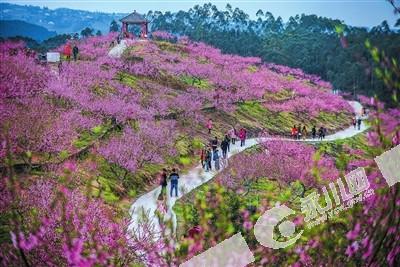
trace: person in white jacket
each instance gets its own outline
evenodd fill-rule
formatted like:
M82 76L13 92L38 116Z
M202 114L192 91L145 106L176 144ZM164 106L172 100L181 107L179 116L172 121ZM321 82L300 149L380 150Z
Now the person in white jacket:
M229 136L233 145L235 144L237 137L236 131L234 127L232 127L228 132L228 136Z

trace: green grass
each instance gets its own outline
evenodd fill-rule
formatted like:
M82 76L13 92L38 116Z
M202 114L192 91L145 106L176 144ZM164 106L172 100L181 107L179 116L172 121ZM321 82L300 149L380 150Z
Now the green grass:
M254 73L259 69L255 66L252 65L247 68L249 72Z
M186 156L181 156L179 159L180 164L185 165L190 165L192 161L190 157Z
M106 203L111 204L116 204L120 199L116 194L114 189L116 186L116 181L114 180L108 179L101 176L99 178L98 176L99 185L101 188L101 196L105 201ZM96 195L100 192L98 190L94 190L92 194Z
M263 129L267 130L269 133L283 135L289 135L292 127L299 124L305 125L307 126L309 133L314 125L318 127L323 125L327 129L329 134L340 129L346 128L351 123L351 114L342 113L334 114L322 112L321 111L317 117L310 117L306 114L303 114L299 117L292 113L286 112L273 112L269 110L260 103L249 101L244 103L239 104L236 110L232 115L237 121L239 123L248 129L253 131ZM274 96L277 98L285 98L288 93L284 93L281 95Z
M182 45L176 44L171 43L166 41L157 41L155 42L157 45L161 50L171 52L183 54L187 54L186 49L186 47Z
M236 117L239 123L244 126L248 129L266 129L268 132L278 134L285 134L289 133L292 126L296 121L293 115L289 113L285 112L274 113L270 111L257 102L246 102L242 104L239 104L237 109L232 116Z
M96 85L91 88L91 92L100 97L104 97L108 95L115 94L116 92L116 91L113 87L107 86L100 86Z
M350 114L342 113L338 113L336 114L324 112L320 112L318 116L315 118L314 122L316 126L320 125L324 125L325 128L329 129L333 129L335 128L339 125L344 126L348 126L350 122ZM341 127L344 128L346 127Z
M89 131L85 131L80 134L78 138L72 142L75 148L79 149L83 149L89 145L94 141L104 134L110 129L111 125L109 123L107 124L102 124L94 127Z
M264 95L264 99L267 99L273 101L283 101L291 99L293 96L293 91L288 89L284 89L276 93L271 93L269 92Z
M139 80L139 78L131 74L129 74L125 72L119 72L117 75L117 79L123 84L128 86L132 88L136 88Z
M186 76L181 76L180 78L183 82L189 86L193 86L199 89L204 90L210 90L213 88L207 79L197 79L193 77L184 75Z
M321 153L326 154L334 158L335 158L335 162L336 166L339 170L345 171L348 163L352 160L358 159L359 156L354 154L348 153L346 148L352 148L352 149L364 151L366 154L375 155L379 152L379 148L375 148L367 145L367 141L364 134L361 133L351 138L348 138L331 142L321 143L317 143L316 146Z
M70 155L68 151L67 150L63 150L59 153L58 157L62 160L63 160L67 159Z

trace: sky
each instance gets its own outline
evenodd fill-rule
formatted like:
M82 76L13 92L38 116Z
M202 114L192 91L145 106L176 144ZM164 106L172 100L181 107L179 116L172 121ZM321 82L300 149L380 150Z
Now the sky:
M387 20L392 27L399 16L394 15L392 6L384 0L236 0L226 1L220 0L214 1L208 0L174 0L170 1L164 0L84 0L54 0L50 1L36 0L31 1L27 0L0 0L0 1L5 2L24 5L26 4L44 7L45 6L52 9L63 7L74 9L105 12L109 13L118 12L128 13L134 10L140 13L146 13L150 10L167 11L175 12L179 10L187 10L197 4L202 4L210 2L216 5L219 9L223 9L229 2L234 8L238 7L248 13L251 17L255 17L257 10L270 11L275 17L281 16L285 22L290 16L298 14L314 14L321 16L342 20L348 25L370 27L380 24L383 20ZM400 5L400 0L394 1Z

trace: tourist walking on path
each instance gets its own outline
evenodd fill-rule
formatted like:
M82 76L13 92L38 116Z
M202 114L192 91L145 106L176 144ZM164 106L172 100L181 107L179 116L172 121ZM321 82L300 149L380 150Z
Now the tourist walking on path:
M211 141L211 144L213 151L217 149L219 142L218 143L218 139L216 136L215 139Z
M303 140L305 140L307 136L307 132L308 134L306 126L304 124L302 131Z
M231 141L229 135L225 135L225 140L227 143L227 152L230 152L230 143Z
M218 149L216 149L215 151L214 149L213 155L213 159L215 163L215 170L218 171L220 170L220 157Z
M239 136L241 143L240 147L241 145L241 147L244 146L245 146L245 142L247 133L245 129L243 128L241 128L239 132Z
M362 129L361 128L361 124L362 120L361 117L358 117L357 123L358 127L358 130Z
M301 124L299 124L297 128L297 139L300 140L301 138L302 132L301 134L302 127L301 129Z
M353 122L354 130L355 128L356 130L357 120L356 116L354 116L352 122Z
M213 128L213 123L212 119L209 119L207 123L208 134L211 134L212 126Z
M203 170L205 168L206 160L206 154L207 152L205 146L203 146L200 152L200 159Z
M236 134L236 130L233 126L229 131L228 133L230 137L232 144L234 145L236 141L237 136Z
M171 182L170 198L171 196L172 198L173 191L175 188L175 197L179 196L178 195L178 184L179 176L175 168L174 169L173 167L172 172L169 177Z
M317 134L317 131L315 126L313 126L312 131L312 139L315 139Z
M206 151L206 170L207 172L212 170L212 163L211 165L212 159L212 153L209 147L208 147Z
M73 54L74 61L77 61L79 50L76 44L75 44L72 50Z
M227 152L229 144L229 141L225 138L221 143L221 145L222 155L224 159L227 157Z
M321 126L318 131L318 136L320 141L321 140L322 141L324 133L324 130L322 126Z
M161 197L159 198L164 198L164 194L165 195L167 191L166 192L167 184L167 172L165 168L163 168L161 173L160 176L160 184L162 188L161 191L160 195Z
M294 125L292 129L291 130L291 134L293 139L297 139L297 129L295 125Z

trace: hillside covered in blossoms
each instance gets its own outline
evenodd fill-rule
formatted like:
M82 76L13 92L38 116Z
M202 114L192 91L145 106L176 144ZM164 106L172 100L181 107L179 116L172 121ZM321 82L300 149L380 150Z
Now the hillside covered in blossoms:
M391 188L384 187L382 177L372 159L398 143L400 109L384 110L381 102L360 97L362 104L370 110L369 131L345 139L326 143L274 141L263 142L229 158L229 166L215 174L216 178L179 200L174 208L178 221L176 227L161 223L161 234L147 221L131 222L130 206L143 195L159 186L159 172L164 168L177 168L183 175L199 164L199 152L216 136L221 141L232 127L246 129L248 138L268 137L291 138L293 126L302 125L308 129L324 127L328 136L352 127L355 110L344 97L333 93L332 85L318 77L284 66L265 63L259 58L224 54L217 48L164 32L154 32L151 40L126 40L127 47L120 57L108 56L116 37L114 33L74 41L79 48L79 61L64 61L60 64L41 64L23 42L4 42L0 44L1 83L0 102L1 145L0 150L1 184L1 266L176 266L238 232L242 232L256 258L254 266L280 265L291 266L330 265L336 263L332 251L341 255L340 261L351 266L369 262L373 267L383 263L392 266L399 262L400 248L398 230L400 197L398 185ZM340 218L310 230L298 244L281 251L272 251L257 244L251 229L264 210L279 203L290 203L299 209L299 196L308 195L356 168L368 166L367 175L377 193L364 204L349 210ZM141 230L136 232L128 226L139 223ZM302 217L296 217L296 225L303 225ZM369 226L380 228L373 232Z

